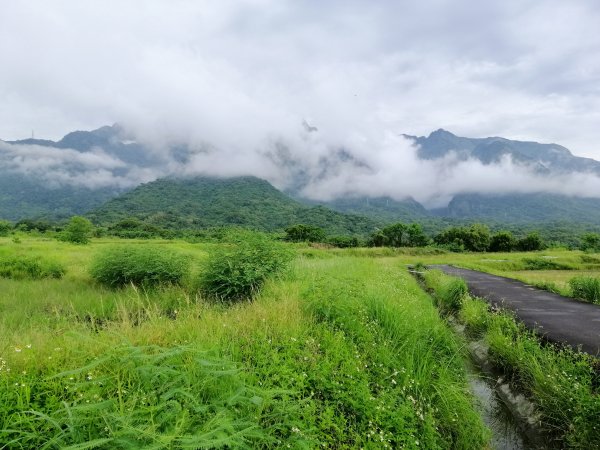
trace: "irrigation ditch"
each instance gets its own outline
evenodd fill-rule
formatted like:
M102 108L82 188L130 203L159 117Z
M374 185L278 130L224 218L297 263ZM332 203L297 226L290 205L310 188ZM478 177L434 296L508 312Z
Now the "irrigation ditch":
M465 362L469 386L476 399L476 406L484 422L489 428L492 434L490 445L494 450L551 450L559 447L549 442L540 424L539 415L533 402L519 391L518 387L509 382L501 368L495 365L489 355L489 349L483 339L473 339L466 333L464 325L459 322L455 316L447 314L442 315L449 327L465 341L469 357ZM426 286L422 272L409 267L409 271L417 280L421 286L430 296L434 297L434 292Z

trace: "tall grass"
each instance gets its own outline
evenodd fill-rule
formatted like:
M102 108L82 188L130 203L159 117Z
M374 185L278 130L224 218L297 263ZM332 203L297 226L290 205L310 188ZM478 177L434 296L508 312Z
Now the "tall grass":
M300 259L289 277L266 280L255 301L224 306L191 296L186 289L172 285L142 292L130 286L117 291L94 285L86 274L92 254L100 244L93 242L90 249L77 247L64 259L70 270L64 279L35 281L0 280L5 295L0 304L0 330L0 442L11 448L274 448L430 448L483 448L487 434L471 405L460 357L460 348L414 282L389 259L352 258ZM200 255L207 248L175 242L170 244ZM35 250L62 245L52 242L35 245Z
M588 301L592 303L600 304L600 278L584 276L580 276L570 279L569 283L573 297Z
M600 383L597 360L584 353L578 353L568 349L561 349L541 344L538 337L526 328L507 312L490 310L488 304L483 301L466 296L458 316L470 334L483 338L489 346L491 356L496 366L501 368L508 377L535 402L542 414L542 425L548 433L549 439L562 448L576 448L581 449L600 448L600 436L598 432L600 413L600 399L597 394ZM438 293L440 284L446 283L454 277L439 273L426 278L428 284Z

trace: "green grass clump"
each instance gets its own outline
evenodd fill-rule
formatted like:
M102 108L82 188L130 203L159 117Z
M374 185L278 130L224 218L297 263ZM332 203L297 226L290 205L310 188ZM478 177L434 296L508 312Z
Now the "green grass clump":
M0 277L18 280L31 279L36 280L46 278L52 278L59 279L65 274L65 268L58 263L41 257L35 257L11 255L0 257Z
M307 388L319 401L315 406L320 428L325 432L320 436L324 448L413 448L444 449L448 448L477 449L485 448L488 434L473 406L468 392L460 347L414 279L385 260L346 258L341 265L336 259L329 264L318 261L309 275L302 294L307 309L318 323L334 331L327 340L323 339L315 351L328 355L328 362L313 362L306 378Z
M573 267L571 265L554 261L549 259L537 258L523 258L523 270L573 270Z
M121 245L108 248L98 254L92 262L90 273L95 280L104 285L115 288L131 283L145 287L150 287L162 284L179 284L188 273L190 265L187 257L164 247Z
M200 278L200 290L208 297L228 302L253 298L259 291L267 279L282 271L290 261L292 254L284 245L276 242L263 235L249 233L232 246L222 246L215 249L209 257L209 260Z
M438 307L445 313L455 313L460 310L464 299L468 294L468 287L463 279L449 276L438 270L429 270L424 275L425 284L434 291L434 298Z
M585 276L577 276L568 281L572 292L572 296L593 303L600 304L600 278L597 278Z

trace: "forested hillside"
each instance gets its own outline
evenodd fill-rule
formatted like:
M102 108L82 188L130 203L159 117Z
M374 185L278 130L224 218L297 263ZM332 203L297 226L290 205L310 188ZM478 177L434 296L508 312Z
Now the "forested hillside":
M321 227L331 234L357 234L366 235L381 225L379 221L356 215L344 214L322 206L306 206L292 199L276 189L266 181L253 177L241 177L225 179L206 177L196 177L185 179L162 179L142 185L131 191L111 200L87 214L96 224L110 224L126 218L134 217L157 226L174 229L191 228L200 228L227 225L236 225L264 230L277 230L296 223L304 223Z

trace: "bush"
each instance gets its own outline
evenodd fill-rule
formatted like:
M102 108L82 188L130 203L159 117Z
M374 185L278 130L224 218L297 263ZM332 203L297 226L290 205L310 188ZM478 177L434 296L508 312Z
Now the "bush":
M91 266L90 273L95 280L110 287L119 287L131 283L145 287L150 287L162 284L179 284L189 272L189 258L162 247L136 246L119 246L109 248L97 255Z
M200 280L200 290L209 297L225 301L234 301L254 297L268 278L284 269L291 258L291 252L281 244L272 241L265 236L249 234L232 246L221 247L210 255L208 264Z
M586 276L579 276L571 279L569 282L572 292L573 297L574 297L598 304L600 303L600 279Z
M11 223L7 221L3 220L0 220L0 237L8 236L13 227Z
M62 239L68 242L79 244L88 244L94 228L92 223L86 218L79 216L72 216L62 235Z
M12 256L10 257L4 257L0 258L0 277L20 280L25 279L60 278L64 275L65 271L64 267L55 262L41 258L23 257Z
M491 238L489 247L489 251L494 252L508 252L512 251L516 244L515 238L511 232L507 231L499 231L498 233L494 234Z
M573 267L567 264L559 263L549 259L535 258L523 258L523 270L573 270Z
M357 237L347 236L335 236L328 238L327 243L335 247L340 248L344 248L359 247L359 241Z
M285 229L286 235L284 239L291 242L323 242L325 239L325 233L323 229L319 227L310 225L298 224L289 227Z
M527 236L523 238L518 240L516 244L516 248L521 251L536 251L544 249L544 244L541 238L537 232L531 232Z

